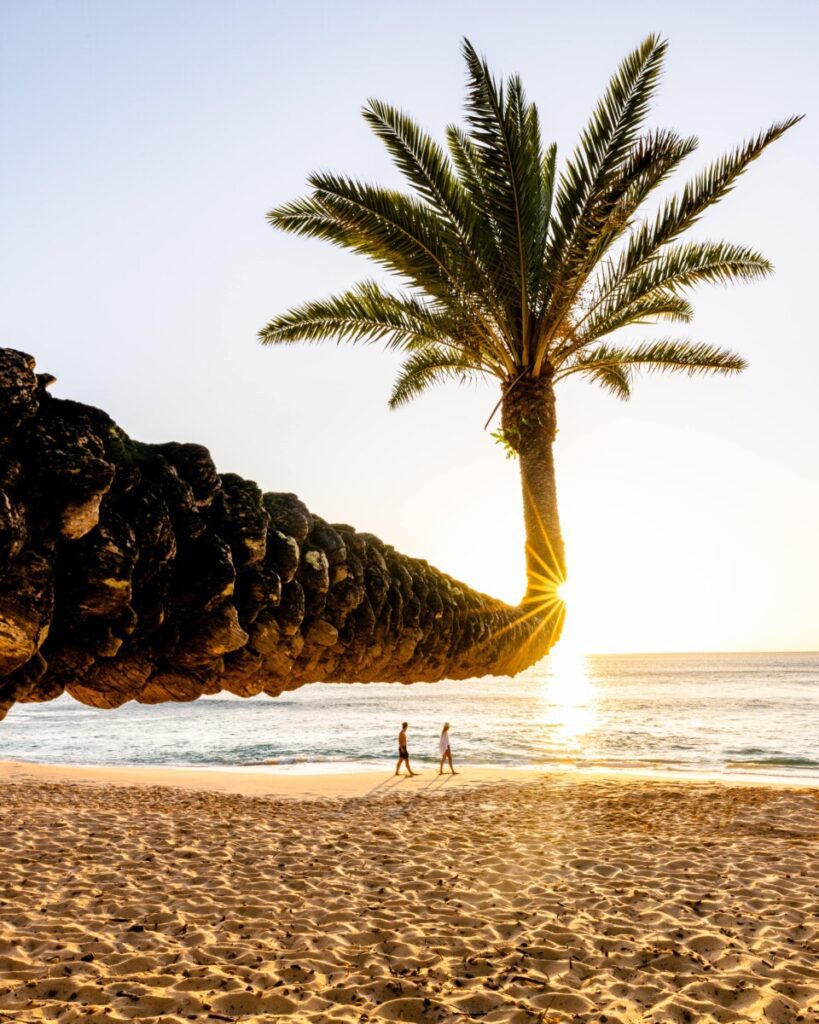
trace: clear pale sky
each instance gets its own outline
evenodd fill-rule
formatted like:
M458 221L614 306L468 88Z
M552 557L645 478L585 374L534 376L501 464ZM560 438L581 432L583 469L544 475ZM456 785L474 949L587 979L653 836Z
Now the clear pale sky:
M567 152L619 59L649 31L660 31L672 44L654 122L700 135L701 146L677 181L777 117L803 111L809 117L754 165L733 194L704 218L697 233L756 245L776 264L777 275L764 283L697 292L691 336L740 350L751 362L744 376L728 379L644 378L628 405L582 384L564 386L559 398L558 475L574 599L569 611L573 632L589 652L819 649L819 349L815 319L819 106L819 6L813 2L654 2L563 4L540 2L226 2L5 2L0 11L0 164L2 220L0 343L27 350L59 380L53 393L101 406L137 439L198 441L210 447L219 468L255 478L265 489L294 491L324 518L368 530L485 591L517 601L524 584L518 471L482 429L497 396L492 387L438 389L399 413L385 407L396 360L373 347L259 349L255 333L276 311L372 274L366 262L321 243L274 234L263 218L269 208L302 192L308 172L323 167L394 183L390 161L359 115L361 104L372 94L405 107L436 134L461 115L464 79L458 40L468 34L498 72L519 71L539 106L545 134Z

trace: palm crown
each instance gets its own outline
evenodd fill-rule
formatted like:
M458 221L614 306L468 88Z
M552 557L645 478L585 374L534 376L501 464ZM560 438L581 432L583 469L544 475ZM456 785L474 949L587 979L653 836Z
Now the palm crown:
M328 173L310 175L311 193L270 212L270 224L293 233L321 238L360 253L399 278L400 291L369 280L337 296L304 304L273 319L259 334L263 344L325 340L380 341L406 354L389 402L397 407L440 380L490 374L500 380L506 438L521 456L528 541L529 593L555 587L565 574L551 459L554 434L553 383L579 373L624 399L629 397L634 370L732 373L744 369L742 356L711 344L669 337L622 344L614 336L624 328L666 321L689 322L693 314L687 295L698 283L755 279L771 272L771 264L755 249L722 241L678 241L707 208L727 194L748 165L800 118L779 121L700 172L651 216L640 216L647 199L697 146L697 140L669 130L643 128L668 44L652 34L627 56L610 81L569 160L558 170L556 145L543 145L537 107L527 99L518 76L498 81L468 40L463 43L468 79L465 127L447 127L445 150L402 111L371 99L362 112L408 182L407 193Z

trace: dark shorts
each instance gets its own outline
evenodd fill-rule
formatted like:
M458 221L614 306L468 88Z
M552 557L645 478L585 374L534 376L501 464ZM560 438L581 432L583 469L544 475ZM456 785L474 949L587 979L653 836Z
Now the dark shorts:
M407 747L403 746L399 746L398 750L399 754L399 759L408 759L409 756Z

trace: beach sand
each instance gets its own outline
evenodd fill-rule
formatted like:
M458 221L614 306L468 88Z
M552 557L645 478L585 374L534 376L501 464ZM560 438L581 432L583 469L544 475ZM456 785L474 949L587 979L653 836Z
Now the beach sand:
M395 782L383 774L317 775L40 767L0 765L0 1022L229 1021L455 1022L704 1022L765 1021L781 1024L819 1023L819 790L658 779L468 770L456 780L440 781L428 771L416 780Z

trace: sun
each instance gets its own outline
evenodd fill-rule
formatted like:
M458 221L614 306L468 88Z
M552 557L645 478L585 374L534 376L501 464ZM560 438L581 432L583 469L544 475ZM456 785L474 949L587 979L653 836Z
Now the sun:
M574 590L568 580L565 580L556 587L556 594L559 600L564 604L569 604L575 596Z

